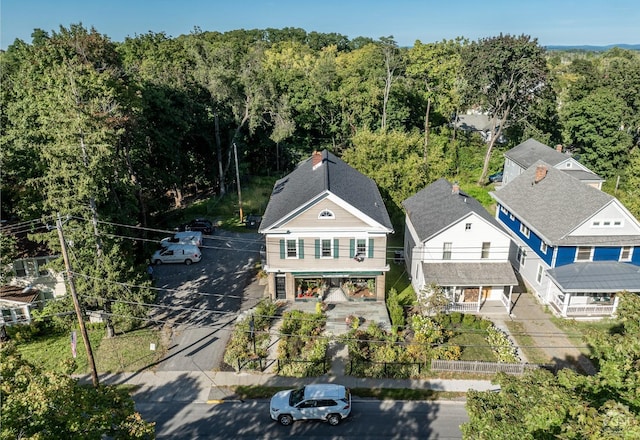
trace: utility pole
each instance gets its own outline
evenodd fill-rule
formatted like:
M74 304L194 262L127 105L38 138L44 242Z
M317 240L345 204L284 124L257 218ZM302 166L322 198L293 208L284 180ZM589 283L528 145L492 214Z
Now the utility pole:
M240 222L242 222L244 218L243 215L241 192L240 180L239 169L238 161L237 150L235 142L234 141L233 145L235 161L236 173L237 184L238 196L239 206Z
M91 369L93 386L97 388L99 386L99 382L92 350L86 329L84 323L77 295L71 266L68 255L66 242L64 238L62 227L62 222L59 213L57 213L56 227L61 245L64 262L67 273L67 278L77 317L87 354L87 358Z

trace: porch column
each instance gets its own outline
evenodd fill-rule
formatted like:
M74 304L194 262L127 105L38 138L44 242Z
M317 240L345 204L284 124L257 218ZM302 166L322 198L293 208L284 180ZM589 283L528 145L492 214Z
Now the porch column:
M510 316L512 309L513 305L512 300L512 296L513 286L509 286L509 294L508 301L507 312Z
M571 295L570 293L566 293L564 297L564 300L562 314L563 317L567 317L568 306L569 306Z
M611 315L615 315L615 313L616 313L619 301L619 296L616 295L614 298L613 309Z
M482 291L483 287L481 284L479 287L478 301L477 306L477 312L479 312L481 307L481 303Z

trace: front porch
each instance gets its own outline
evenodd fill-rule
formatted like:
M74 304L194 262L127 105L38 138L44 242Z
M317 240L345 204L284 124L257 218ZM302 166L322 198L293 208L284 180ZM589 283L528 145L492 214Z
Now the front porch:
M560 317L569 318L600 318L613 316L617 310L619 298L614 295L601 295L597 296L591 295L573 295L569 293L562 295L563 294L554 295L549 302L554 313Z

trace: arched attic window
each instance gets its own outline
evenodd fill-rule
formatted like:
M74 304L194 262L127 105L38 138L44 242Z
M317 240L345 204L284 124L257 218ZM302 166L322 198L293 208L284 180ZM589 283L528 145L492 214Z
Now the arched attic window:
M333 212L327 209L325 209L321 211L318 216L319 219L335 219L335 216Z

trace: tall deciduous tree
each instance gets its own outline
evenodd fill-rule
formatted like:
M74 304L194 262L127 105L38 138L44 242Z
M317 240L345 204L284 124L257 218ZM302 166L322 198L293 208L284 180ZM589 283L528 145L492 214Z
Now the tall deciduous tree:
M496 142L510 124L527 116L531 107L538 99L547 84L547 68L544 49L538 45L537 40L525 35L517 37L503 34L499 36L481 39L466 46L462 53L463 71L466 88L467 103L472 106L477 105L487 112L491 119L491 138L488 143L481 175L478 180L478 184L484 184L487 175L491 153Z
M640 345L638 341L640 337L640 297L630 293L622 293L619 308L620 325L610 331L594 330L586 338L593 351L594 356L599 359L600 372L593 376L583 376L567 369L560 371L557 376L543 370L530 372L521 377L500 374L497 380L501 387L499 392L470 392L467 397L467 410L471 421L462 426L463 436L467 439L496 439L513 438L532 439L536 438L587 439L634 439L640 437L640 367Z
M12 343L1 342L0 347L0 382L2 423L0 427L0 437L4 439L32 438L36 439L102 439L106 437L117 439L155 439L154 423L145 422L135 410L133 399L128 395L126 390L110 386L93 387L80 385L77 380L64 372L44 371L23 359Z
M434 110L447 117L452 114L459 106L459 92L458 88L461 63L461 54L462 42L449 40L436 43L423 44L418 40L407 54L408 59L407 72L408 76L415 80L416 86L426 103L424 118L424 160L427 161L429 142L431 112Z

